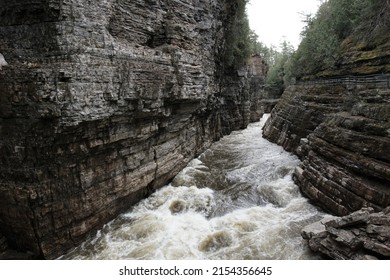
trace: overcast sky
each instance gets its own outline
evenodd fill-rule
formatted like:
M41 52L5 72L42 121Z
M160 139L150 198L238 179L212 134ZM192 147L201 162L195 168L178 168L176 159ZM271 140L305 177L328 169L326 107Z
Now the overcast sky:
M285 39L291 43L296 49L299 44L300 40L300 33L304 27L304 23L302 23L302 17L299 13L310 13L315 14L320 3L320 0L251 0L247 5L247 11L250 24L250 28L256 32L260 40L268 46L272 45L277 46Z

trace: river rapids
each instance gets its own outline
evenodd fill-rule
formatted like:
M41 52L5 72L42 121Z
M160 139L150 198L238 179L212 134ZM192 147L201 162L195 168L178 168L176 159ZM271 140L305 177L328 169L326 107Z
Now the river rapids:
M300 234L302 228L306 225L321 219L326 215L308 202L300 193L292 178L293 169L300 163L297 157L285 151L280 147L262 138L262 128L267 117L266 115L260 122L249 125L247 129L235 132L223 138L194 160L176 176L172 182L135 206L106 225L93 237L60 259L103 259L107 260L126 259L155 260L184 260L188 259L205 260L226 260L230 259L241 260L282 260L317 259L321 257L312 253Z

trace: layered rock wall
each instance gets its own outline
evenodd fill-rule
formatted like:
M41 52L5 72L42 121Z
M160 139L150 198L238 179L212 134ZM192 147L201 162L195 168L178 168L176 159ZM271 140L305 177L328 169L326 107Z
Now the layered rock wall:
M342 111L344 107L348 104L348 94L344 95L346 88L342 85L331 86L321 85L307 85L299 86L295 85L287 88L278 103L275 107L263 130L263 136L272 142L282 146L285 150L295 153L297 149L300 145L301 139L305 138L314 131L317 126L324 121L326 115Z
M390 205L390 90L385 84L365 83L363 75L359 84L336 82L326 83L326 81L316 84L311 83L292 86L285 92L272 114L264 129L264 136L300 156L302 163L295 171L294 180L299 185L302 192L316 204L333 214L342 216L358 210L364 207L370 207L378 211Z
M233 11L224 10L224 1L210 0L118 0L91 1L83 0L37 0L28 1L2 1L0 8L0 50L8 64L0 72L0 229L12 247L33 252L37 257L54 258L80 243L89 234L138 201L166 183L195 156L224 134L246 126L250 120L251 104L258 94L251 92L247 74L226 76L220 72L221 64L220 55L224 42L224 21Z
M302 163L296 170L294 174L294 180L299 185L302 192L316 204L333 214L342 216L358 210L364 207L371 207L378 211L390 205L390 121L389 117L390 107L390 89L371 85L355 85L336 84L332 85L302 85L290 87L284 94L281 100L274 110L264 129L265 137L281 145L288 150L294 152L300 156Z

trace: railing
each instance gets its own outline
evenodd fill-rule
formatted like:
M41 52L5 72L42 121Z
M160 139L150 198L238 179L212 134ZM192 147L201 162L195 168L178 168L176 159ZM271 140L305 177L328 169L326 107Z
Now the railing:
M375 75L355 76L351 75L345 76L340 76L333 78L326 78L313 80L303 81L297 81L296 84L299 85L313 85L317 84L332 85L340 84L351 85L365 85L369 84L377 87L384 88L390 88L390 74L373 74Z

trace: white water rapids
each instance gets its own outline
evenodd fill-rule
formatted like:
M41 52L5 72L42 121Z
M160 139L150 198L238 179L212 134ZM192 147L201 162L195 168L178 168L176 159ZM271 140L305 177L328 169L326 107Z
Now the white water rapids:
M87 241L62 258L67 259L201 259L267 259L271 260L284 259L315 259L319 257L310 252L306 243L301 237L300 232L304 226L320 219L325 215L303 198L292 180L291 175L299 160L276 145L269 142L263 138L261 129L267 117L263 117L261 122L249 125L247 129L235 132L223 138L190 164L176 176L173 182L139 203L126 213L104 226L93 239Z

